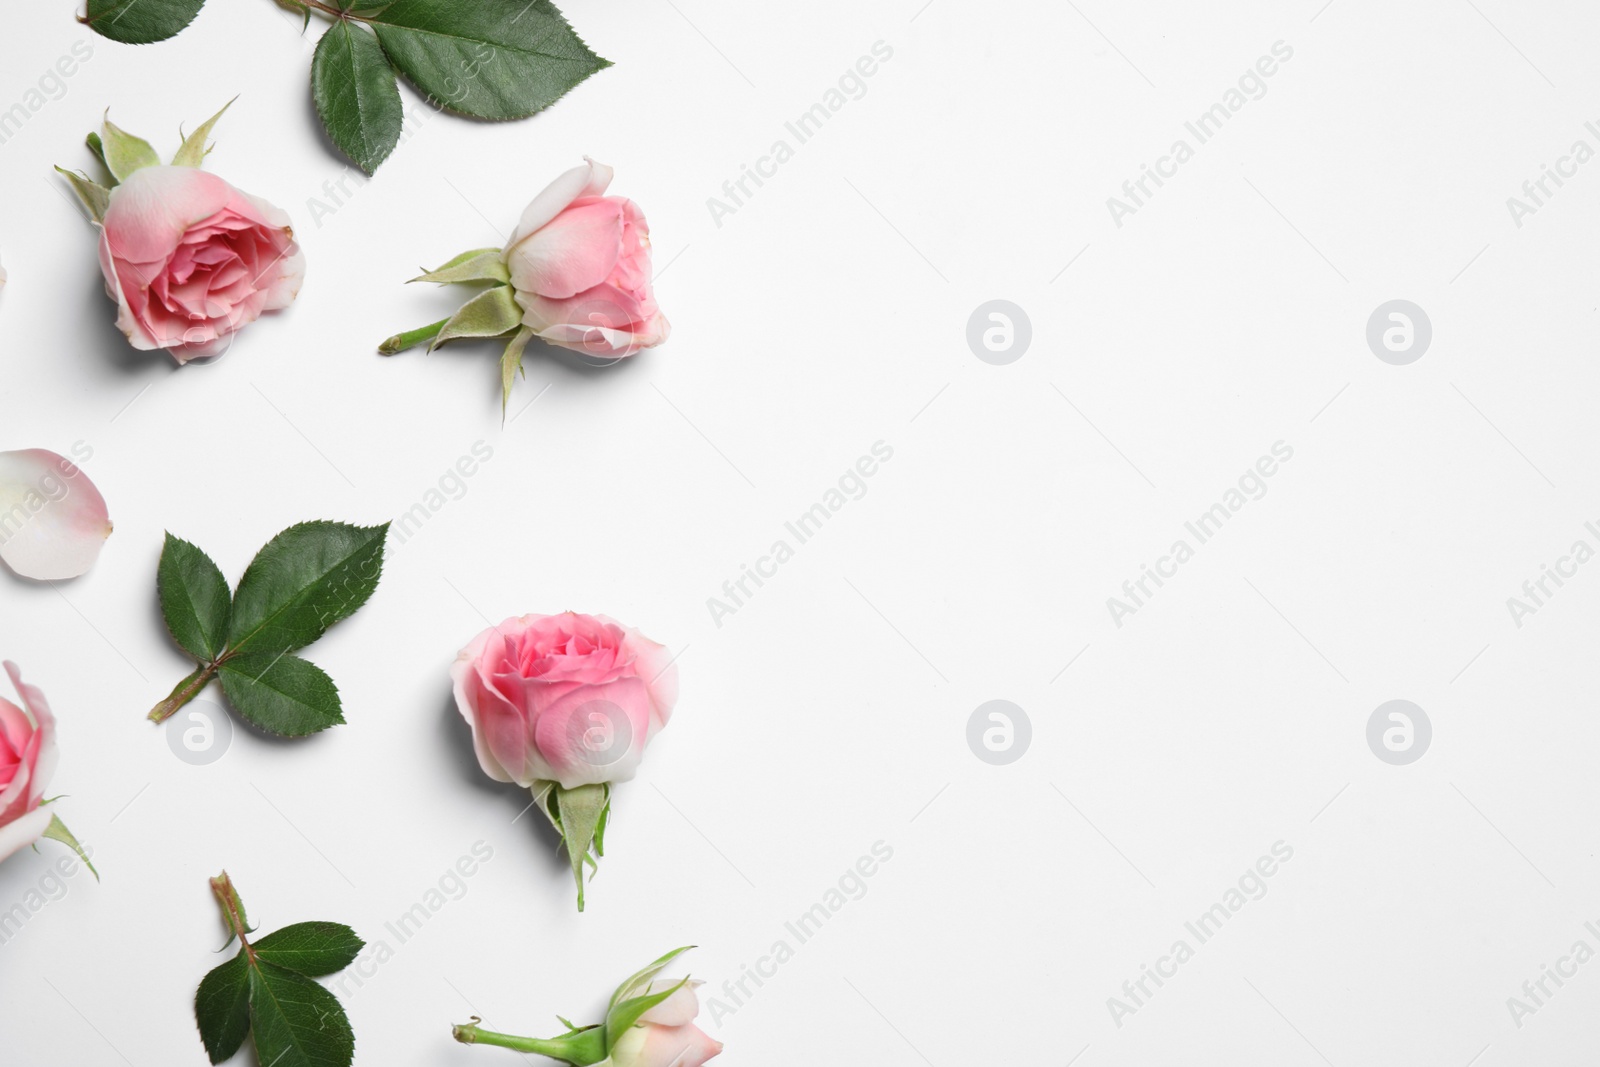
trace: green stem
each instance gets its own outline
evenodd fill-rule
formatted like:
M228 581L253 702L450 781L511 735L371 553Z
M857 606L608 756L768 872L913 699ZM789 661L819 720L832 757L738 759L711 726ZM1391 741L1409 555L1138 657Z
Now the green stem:
M254 951L246 938L250 930L244 906L226 870L210 880L210 885L219 903L226 923L232 936L237 938L253 961Z
M378 348L378 352L383 355L392 355L428 341L435 337L449 321L448 317L426 326L397 334L385 340Z
M157 724L163 722L200 694L216 674L217 666L213 664L200 666L176 686L169 696L156 705L149 714L149 719Z
M352 17L348 13L326 5L315 0L296 0L305 6L315 9L335 19L342 19Z
M559 1039L539 1039L506 1034L480 1029L478 1017L474 1016L471 1023L454 1025L452 1029L454 1039L462 1043L491 1045L545 1056L573 1064L592 1064L604 1057L603 1040L603 1028L591 1028Z

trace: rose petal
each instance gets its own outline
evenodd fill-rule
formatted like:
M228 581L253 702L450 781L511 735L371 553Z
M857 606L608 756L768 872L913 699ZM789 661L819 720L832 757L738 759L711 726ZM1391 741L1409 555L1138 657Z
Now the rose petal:
M720 1053L723 1045L693 1025L673 1027L647 1025L631 1028L616 1042L612 1052L612 1061L615 1067L699 1067Z
M112 528L105 501L90 479L66 458L44 449L0 452L0 560L21 576L39 580L56 580L77 577L91 568Z
M518 290L556 299L563 299L592 288L607 280L617 265L623 249L623 210L621 202L610 198L602 198L582 205L569 207L549 223L516 245L507 255L512 282Z
M563 173L548 186L525 208L518 225L506 247L508 253L514 246L549 222L574 201L582 197L601 196L612 181L612 168L585 157L585 164Z
M48 827L53 816L48 808L42 807L21 816L17 819L0 827L0 862L20 849L37 841Z
M639 1019L640 1023L673 1027L687 1025L697 1016L699 1007L696 989L705 983L699 980L689 980L663 1001L650 1009ZM663 993L679 984L677 980L658 979L651 982L647 990L637 995L645 996Z
M139 169L113 189L103 224L104 232L112 237L111 248L117 260L140 263L165 263L190 228L210 218L236 199L233 188L220 177L189 166L152 166Z
M41 690L24 682L17 666L8 660L3 665L34 724L34 733L22 755L25 762L30 763L33 769L29 800L30 806L39 802L53 775L58 757L55 735L56 729L54 716Z

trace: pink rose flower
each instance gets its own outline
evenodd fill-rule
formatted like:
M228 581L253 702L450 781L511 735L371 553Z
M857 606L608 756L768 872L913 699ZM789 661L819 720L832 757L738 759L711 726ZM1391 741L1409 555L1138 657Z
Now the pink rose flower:
M686 982L664 1001L644 1014L637 1025L618 1038L611 1050L612 1067L699 1067L719 1054L724 1046L693 1024L699 1008L696 988L703 982ZM643 995L658 994L679 984L670 980L655 980Z
M523 324L545 341L595 356L624 357L666 341L671 327L658 308L652 291L648 225L640 209L629 199L603 196L612 179L612 168L586 159L586 164L562 174L529 204L503 252L517 303L524 310Z
M22 701L22 708L0 697L0 860L37 841L49 826L53 814L42 805L43 795L57 762L54 719L42 693L35 687L24 683L16 666L7 660L3 665Z
M677 698L677 673L667 649L609 618L569 612L556 616L526 615L485 630L460 652L451 670L457 706L471 727L479 763L491 778L528 787L544 780L566 788L628 780L634 775L646 744L667 722Z
M293 236L288 216L280 209L196 167L151 165L139 168L110 190L99 250L108 295L118 303L117 325L137 350L165 349L180 363L225 351L234 335L265 312L287 307L298 293L304 275L304 258Z

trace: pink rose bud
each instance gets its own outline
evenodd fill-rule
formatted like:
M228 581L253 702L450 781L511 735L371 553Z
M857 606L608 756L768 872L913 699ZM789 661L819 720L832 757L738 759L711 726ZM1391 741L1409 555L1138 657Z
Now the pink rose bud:
M629 978L613 992L604 1023L583 1027L570 1026L567 1033L551 1038L534 1038L486 1030L479 1019L453 1027L453 1035L460 1043L492 1045L547 1057L579 1067L699 1067L722 1052L723 1045L692 1024L699 1008L696 990L702 983L694 980L663 980L656 977L669 963L688 950L687 946L670 952Z
M697 981L679 982L657 979L641 995L652 995L676 988L666 1000L644 1014L637 1025L620 1036L610 1050L613 1067L699 1067L720 1053L724 1046L693 1024L699 1008L696 988L703 983Z
M102 137L91 137L116 181L109 190L63 170L74 190L102 228L98 255L108 294L118 305L117 325L135 349L165 349L180 363L225 352L235 335L265 312L285 308L296 298L304 276L304 259L284 211L199 168L207 150L205 139L220 112L187 139L171 165L162 165L149 144L106 121Z
M642 211L629 199L603 195L612 180L612 168L587 159L585 164L561 175L528 205L505 249L505 259L525 325L544 341L597 356L621 358L665 342L671 327L658 308L652 291L649 228Z
M92 567L112 529L105 501L89 477L63 456L43 449L0 452L0 560L20 576L37 580L61 580L80 576Z
M631 779L650 739L666 725L677 697L677 672L667 649L609 618L568 612L556 616L531 615L510 619L481 633L458 656L451 670L458 710L471 726L479 763L489 777L532 789L534 800L565 840L583 909L584 867L596 865L590 849L602 853L604 828L610 802L610 783Z
M50 810L44 795L56 765L55 721L41 690L24 682L16 665L6 660L3 665L22 703L21 708L0 696L0 861L46 836L71 846L93 870L83 849Z
M534 338L614 362L665 341L671 329L653 297L648 223L633 201L603 195L612 178L611 168L589 160L559 177L529 204L505 248L474 248L411 280L445 284L469 284L479 291L447 319L391 336L379 345L380 354L391 355L426 342L433 348L458 339L499 338L506 342L501 358L503 411L522 363L525 347Z

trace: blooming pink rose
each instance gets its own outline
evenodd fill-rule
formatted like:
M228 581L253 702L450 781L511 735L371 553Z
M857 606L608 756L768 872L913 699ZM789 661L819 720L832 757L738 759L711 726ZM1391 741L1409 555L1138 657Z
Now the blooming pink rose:
M22 708L0 697L0 861L39 839L51 823L52 813L42 805L43 795L57 762L54 719L42 693L35 687L24 683L16 666L7 660L4 667L22 701Z
M611 1050L611 1061L614 1067L699 1067L720 1053L724 1046L692 1023L698 1012L698 1000L695 988L704 983L692 981L684 984L664 1001L644 1014L636 1026L617 1039ZM655 980L644 995L657 994L678 985L677 981Z
M293 301L303 280L304 260L284 211L196 167L151 165L135 170L110 191L100 244L100 261L108 293L118 304L117 325L136 349L166 349L180 364L197 357L217 355L226 349L233 335L267 311L282 309Z
M632 200L603 196L612 179L612 168L587 159L585 165L562 174L528 205L504 252L517 302L524 312L523 324L547 342L597 356L624 357L666 341L671 327L658 308L652 290L648 223Z
M667 723L677 696L677 674L667 649L609 618L568 612L556 616L526 615L485 630L460 652L451 670L458 709L472 727L476 752L484 772L494 779L530 787L538 781L553 781L566 788L631 779L649 739Z

